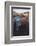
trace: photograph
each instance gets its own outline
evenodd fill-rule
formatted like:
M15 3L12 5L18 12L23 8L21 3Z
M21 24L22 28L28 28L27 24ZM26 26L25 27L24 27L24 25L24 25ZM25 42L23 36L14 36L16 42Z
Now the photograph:
M35 42L35 3L31 3L21 2L5 2L5 43L7 44L11 44L15 43L13 44L18 43L24 43Z
M24 7L11 7L11 15L12 13L11 22L11 29L14 29L12 30L11 31L11 35L13 31L13 36L28 36L29 34L29 12L30 8ZM13 28L12 26L13 24Z

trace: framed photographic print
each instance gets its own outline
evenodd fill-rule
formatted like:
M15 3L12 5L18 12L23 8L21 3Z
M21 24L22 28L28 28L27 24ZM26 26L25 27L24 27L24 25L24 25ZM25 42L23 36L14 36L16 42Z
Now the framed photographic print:
M20 2L12 2L8 1L6 2L5 3L5 43L7 44L18 43L22 43L31 42L35 42L35 4L34 3L30 3Z

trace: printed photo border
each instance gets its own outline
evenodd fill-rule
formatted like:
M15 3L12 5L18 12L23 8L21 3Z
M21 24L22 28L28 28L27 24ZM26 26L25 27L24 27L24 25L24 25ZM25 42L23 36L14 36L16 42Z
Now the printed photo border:
M4 27L5 31L5 43L7 44L18 43L22 43L31 42L35 42L35 3L30 3L20 2L16 2L6 1L5 4L5 29ZM33 33L32 31L33 38L32 39L22 40L10 40L10 12L9 8L10 10L10 5L14 5L21 6L21 5L26 6L32 6L33 7L32 10L32 16L33 16L32 21L32 25L33 29L32 27ZM12 37L13 37L13 36L12 35Z

